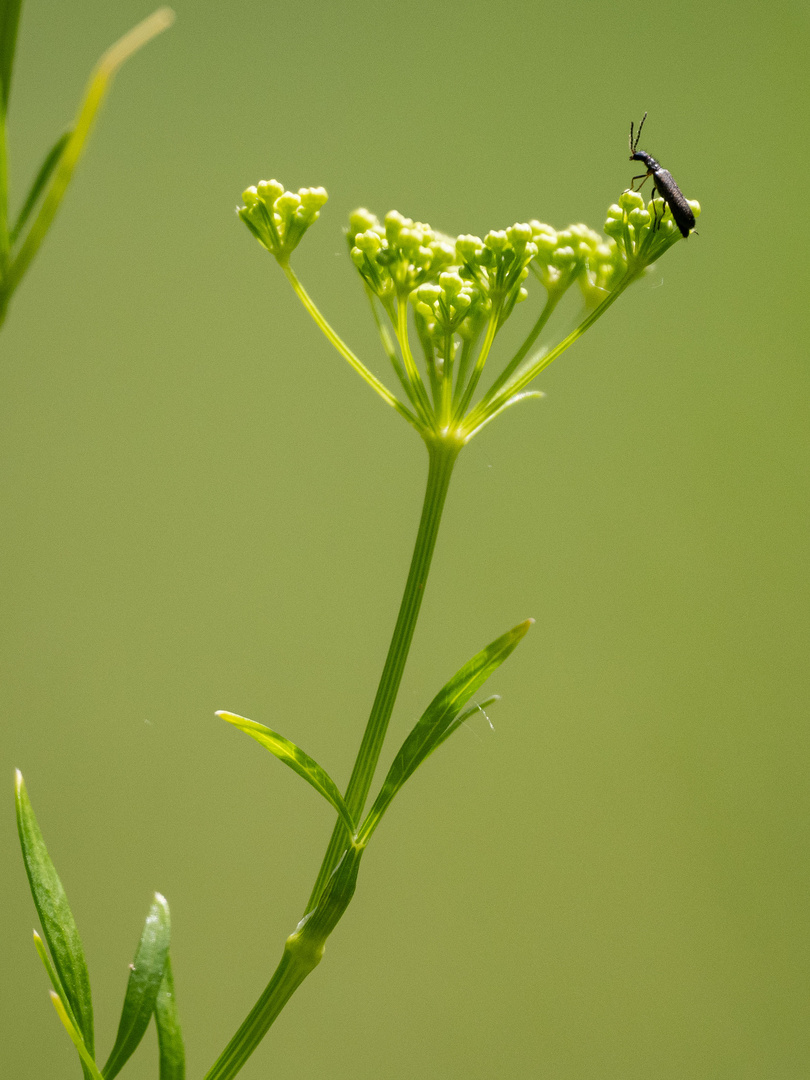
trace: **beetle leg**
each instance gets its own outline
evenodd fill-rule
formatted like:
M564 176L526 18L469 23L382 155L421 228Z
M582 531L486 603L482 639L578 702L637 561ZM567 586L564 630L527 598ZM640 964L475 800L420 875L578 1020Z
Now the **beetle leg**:
M631 190L640 191L646 181L652 174L649 170L647 173L636 176L631 179ZM642 181L637 190L632 186L634 181L638 180Z

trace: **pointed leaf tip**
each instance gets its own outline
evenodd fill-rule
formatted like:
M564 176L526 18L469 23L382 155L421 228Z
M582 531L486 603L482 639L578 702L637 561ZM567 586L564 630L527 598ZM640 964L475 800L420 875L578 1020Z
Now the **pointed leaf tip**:
M358 843L365 845L396 794L421 763L447 739L476 708L465 709L466 704L477 690L514 650L533 624L534 619L527 619L496 639L463 665L435 697L405 740L391 766L378 795L358 833Z
M26 789L20 775L16 803L18 833L28 881L56 974L52 982L64 991L65 1002L88 1051L92 1055L94 1045L92 1004L88 971L78 931L64 889L48 852Z
M168 956L170 933L170 921L168 903L159 893L155 893L148 912L130 972L118 1030L114 1046L102 1071L105 1080L111 1080L120 1071L137 1048L154 1011Z
M222 710L217 712L217 716L247 734L305 780L329 802L338 813L346 826L350 836L355 834L355 826L342 795L336 784L326 771L297 745L271 729L239 715Z

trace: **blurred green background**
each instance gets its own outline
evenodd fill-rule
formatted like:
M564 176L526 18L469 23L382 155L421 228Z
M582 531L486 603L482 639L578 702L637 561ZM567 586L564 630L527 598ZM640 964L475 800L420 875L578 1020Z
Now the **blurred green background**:
M481 645L529 615L538 625L489 686L506 700L451 741L405 789L365 861L357 896L318 968L241 1075L306 1080L529 1077L569 1080L804 1080L808 1074L807 518L808 282L804 196L810 19L800 2L662 5L512 2L281 5L177 0L177 25L128 64L118 79L55 227L13 304L0 347L3 737L2 889L4 1072L33 1080L80 1074L29 938L35 920L13 829L12 767L20 766L82 931L93 980L100 1053L111 1046L131 959L152 889L171 900L176 981L192 1079L209 1067L263 987L307 896L333 821L327 805L253 743L212 716L223 707L272 725L299 742L345 784L387 647L415 530L427 462L418 438L333 353L232 211L244 186L274 175L290 187L325 184L332 197L295 264L328 317L382 374L378 344L340 231L353 207L396 208L448 232L482 232L536 216L559 227L580 219L596 227L631 176L626 129L649 109L643 144L703 206L698 235L676 249L538 382L548 398L505 414L461 456L393 729L390 753L440 684ZM25 0L11 113L12 187L19 199L44 151L70 118L96 56L149 9L131 0L64 5ZM153 1032L125 1074L135 1080L157 1075ZM526 327L539 296L519 313Z

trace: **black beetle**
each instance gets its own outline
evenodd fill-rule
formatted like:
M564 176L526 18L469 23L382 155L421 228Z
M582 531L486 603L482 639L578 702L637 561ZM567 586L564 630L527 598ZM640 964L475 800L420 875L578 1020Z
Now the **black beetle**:
M630 127L630 141L631 159L643 162L647 168L647 173L631 178L633 181L642 180L639 190L648 177L653 176L653 187L669 207L673 218L683 236L688 237L689 233L695 226L695 218L692 210L676 183L670 172L664 169L650 154L636 149L647 114L645 111L634 142L633 135L634 126L632 120Z

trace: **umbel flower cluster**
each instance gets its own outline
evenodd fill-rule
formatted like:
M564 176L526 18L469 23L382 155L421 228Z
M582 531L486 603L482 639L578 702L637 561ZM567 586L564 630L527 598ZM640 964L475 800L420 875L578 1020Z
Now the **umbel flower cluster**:
M536 220L487 233L483 238L469 234L451 238L392 209L382 222L365 208L352 213L347 234L350 255L367 292L385 351L404 394L404 401L386 388L354 354L321 315L290 267L289 256L318 217L328 195L322 187L287 191L274 179L246 189L238 214L259 242L274 255L310 314L336 348L379 394L412 424L426 440L455 440L461 447L496 415L521 399L543 395L525 392L530 382L600 317L608 307L682 236L661 198L646 204L641 194L628 189L609 209L603 235L580 223L559 231ZM542 286L545 301L529 333L517 352L502 365L485 390L481 380L496 337L518 303L527 299L530 275ZM541 333L563 295L577 283L586 309L579 326L553 347L535 348ZM419 359L413 354L412 335L419 341ZM689 202L696 218L701 210L697 202Z

